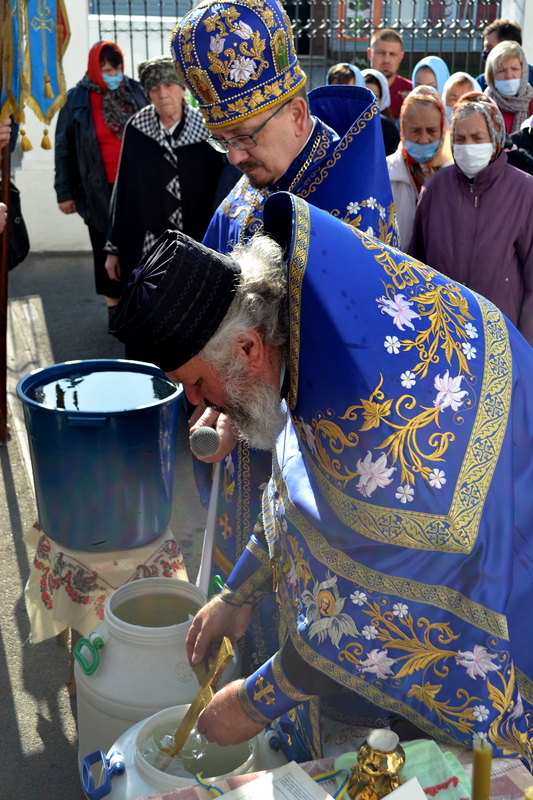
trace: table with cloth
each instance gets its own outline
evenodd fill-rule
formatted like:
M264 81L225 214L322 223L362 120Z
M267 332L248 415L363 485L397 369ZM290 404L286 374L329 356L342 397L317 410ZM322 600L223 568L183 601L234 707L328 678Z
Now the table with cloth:
M406 752L406 764L402 773L402 783L416 775L427 797L436 800L470 800L470 779L472 768L472 750L441 744L428 740L418 740L413 742L401 743ZM496 758L492 760L490 800L523 800L525 789L533 784L533 777L519 759ZM214 793L199 786L147 795L137 800L213 800ZM307 762L299 765L312 777L334 770L335 760L332 756L319 760ZM253 773L215 782L216 786L225 792L249 782L263 773ZM322 783L323 788L330 792L335 791L335 785L328 783ZM343 800L348 800L348 794L343 794ZM354 753L353 764L357 760Z
M26 607L31 626L31 642L37 643L61 633L68 627L85 636L103 620L105 603L114 590L135 579L153 577L165 577L188 580L185 566L179 546L169 528L156 538L142 546L126 550L106 552L97 552L71 549L54 541L44 534L37 524L25 538L28 544L35 547L35 554L25 592Z

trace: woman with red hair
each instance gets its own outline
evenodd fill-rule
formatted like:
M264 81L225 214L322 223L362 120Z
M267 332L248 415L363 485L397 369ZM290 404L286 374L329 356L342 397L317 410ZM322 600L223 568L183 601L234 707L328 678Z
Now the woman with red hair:
M106 239L110 198L117 173L124 128L128 119L148 102L140 84L124 75L124 54L116 42L102 41L94 44L89 53L87 73L67 95L67 100L58 117L55 139L55 187L59 209L66 214L78 212L88 226L94 257L96 292L104 296L111 313L118 300L120 287L108 277L105 267L106 254L104 250Z

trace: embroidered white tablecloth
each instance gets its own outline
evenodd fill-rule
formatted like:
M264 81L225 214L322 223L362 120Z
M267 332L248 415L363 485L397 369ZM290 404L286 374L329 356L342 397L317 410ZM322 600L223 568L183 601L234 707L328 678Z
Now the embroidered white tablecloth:
M132 580L151 577L166 577L188 580L184 561L178 544L169 528L155 539L143 546L127 550L102 553L70 549L55 542L43 533L37 524L26 538L27 543L35 547L35 554L25 592L26 607L31 626L31 643L37 643L61 633L66 628L72 628L84 636L90 632L102 621L105 604L110 594L117 588Z

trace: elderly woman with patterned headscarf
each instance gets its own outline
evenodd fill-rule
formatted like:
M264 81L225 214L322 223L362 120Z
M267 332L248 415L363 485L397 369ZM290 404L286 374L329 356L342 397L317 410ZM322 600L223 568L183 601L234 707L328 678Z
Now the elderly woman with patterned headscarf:
M146 252L167 229L180 230L197 240L202 240L214 210L218 186L226 161L225 156L211 148L206 140L208 135L201 112L185 103L185 87L175 71L171 57L162 56L142 63L138 67L139 79L151 103L133 116L126 127L117 179L111 205L111 215L106 250L108 254L106 268L111 279L121 289ZM128 357L143 360L141 351L127 352ZM235 172L232 183L224 189L223 197L238 177Z
M409 253L458 282L463 284L489 299L517 326L529 343L533 345L533 189L533 178L509 165L504 147L506 134L504 120L498 108L484 93L470 93L463 96L455 106L451 129L455 166L434 176L422 189L415 217ZM467 351L475 354L475 341Z
M528 83L529 68L525 54L521 46L517 42L509 41L502 41L491 50L488 56L485 68L485 78L487 85L485 92L496 104L501 112L505 123L507 135L519 130L523 122L533 114L533 89Z
M387 162L398 222L401 249L406 249L409 245L418 196L422 187L429 178L442 167L452 163L452 157L445 139L446 130L445 113L443 102L436 89L428 86L419 86L406 97L402 106L400 117L400 143L396 152L387 157Z

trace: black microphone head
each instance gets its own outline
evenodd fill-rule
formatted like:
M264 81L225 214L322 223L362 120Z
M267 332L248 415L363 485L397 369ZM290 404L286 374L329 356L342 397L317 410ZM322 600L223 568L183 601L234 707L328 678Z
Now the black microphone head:
M190 437L190 446L193 453L198 456L203 457L208 457L213 455L218 449L220 445L220 437L216 430L210 427L202 426L194 431Z

